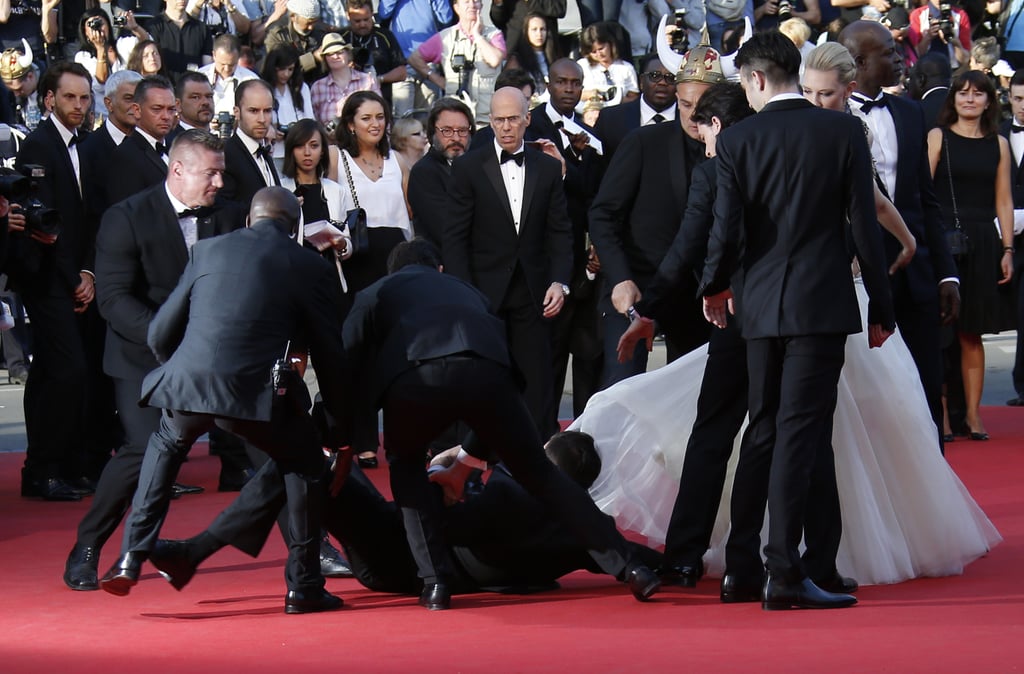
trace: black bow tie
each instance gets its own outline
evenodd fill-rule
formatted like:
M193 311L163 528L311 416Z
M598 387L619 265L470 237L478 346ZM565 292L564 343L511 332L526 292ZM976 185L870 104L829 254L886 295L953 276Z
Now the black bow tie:
M888 101L884 94L882 98L876 100L859 97L854 97L854 100L860 103L862 112L866 114L870 113L871 110L877 108L888 108Z
M82 141L82 136L75 134L69 139L68 144L69 149Z
M203 218L209 216L212 211L210 207L201 206L186 209L177 213L177 219L183 219L189 217Z
M267 146L262 145L254 151L254 156L258 157L262 157L268 163L272 161L272 154L271 149Z
M518 166L522 166L524 161L524 152L522 151L515 153L510 153L503 149L500 156L500 164L504 164L508 161L514 161Z
M1012 134L1013 133L1024 132L1024 126L1021 126L1016 124L1012 124L1010 129Z
M167 155L168 153L168 148L165 144L157 142L155 146L156 152L162 156Z

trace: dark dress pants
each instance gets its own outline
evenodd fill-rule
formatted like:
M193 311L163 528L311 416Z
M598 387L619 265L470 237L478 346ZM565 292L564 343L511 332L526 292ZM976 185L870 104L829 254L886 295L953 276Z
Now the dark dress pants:
M1024 233L1015 236L1015 244L1016 250L1015 255L1016 261L1013 282L1017 284L1017 334L1014 366L1012 372L1012 379L1017 398L1024 398Z
M164 410L159 428L151 437L142 464L138 485L126 525L122 553L151 551L156 542L169 505L172 487L183 459L197 438L215 427L234 433L275 459L274 464L284 482L288 508L289 550L286 579L289 590L308 592L322 589L324 584L319 565L319 547L323 486L323 456L316 430L310 417L295 406L285 403L275 409L270 422L224 418L211 415Z
M456 420L462 420L477 434L482 448L501 459L513 477L555 515L605 572L624 580L632 555L613 523L600 512L586 492L546 459L540 438L507 367L468 354L427 361L395 378L383 397L385 446L389 457L392 492L401 511L408 540L421 577L425 583L447 581L453 572L441 529L440 506L427 479L424 457L427 445L434 436Z
M734 441L746 417L748 383L746 357L746 344L739 332L735 318L731 318L727 328L712 331L694 425L688 442L680 480L680 487L670 519L665 547L666 564L674 566L699 565L709 545L721 499L729 460L733 450Z
M824 441L831 429L831 419L834 413L838 382L845 356L846 335L815 335L793 337L752 339L747 342L748 350L750 421L750 446L747 459L758 465L770 464L768 485L769 538L765 549L767 569L777 578L786 583L797 583L809 573L800 560L799 545L803 535L806 511L812 483L831 473L831 483L835 481L831 443ZM829 489L827 483L817 488Z
M548 437L560 429L551 419L552 392L554 379L551 328L551 322L543 317L540 309L531 295L524 276L517 266L498 315L505 323L510 353L525 382L522 396L534 424L541 437Z
M86 353L79 327L72 296L63 290L52 292L22 283L21 295L30 318L33 331L33 359L30 376L23 397L27 440L25 467L28 474L36 479L72 477L66 473L79 469L76 453L81 433L86 400L87 368Z
M581 414L588 400L599 389L603 360L602 343L599 338L599 328L595 296L578 296L572 293L565 301L563 308L552 324L552 346L554 369L554 376L548 428L558 428L558 415L567 372L570 353L572 356L572 401L574 418Z

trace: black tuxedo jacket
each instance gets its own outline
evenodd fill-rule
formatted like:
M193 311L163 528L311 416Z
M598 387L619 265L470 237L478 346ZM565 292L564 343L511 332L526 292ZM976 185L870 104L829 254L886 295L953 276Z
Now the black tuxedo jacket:
M1022 174L1021 167L1024 162L1024 158L1019 159L1014 157L1012 162L1011 173L1011 184L1015 209L1024 208L1024 180L1022 180ZM999 133L1010 142L1012 137L1011 130L1012 120L1004 120L1000 126Z
M220 191L220 196L226 199L239 202L247 208L256 192L267 185L254 156L247 149L237 135L234 135L225 142L225 158L226 170L223 176L224 186ZM274 178L274 184L279 185L280 180L272 160L269 164L271 173Z
M488 300L481 292L464 281L426 266L412 265L386 276L358 293L344 325L344 340L350 362L357 366L357 389L379 404L382 395L398 375L417 366L419 362L468 352L509 367L510 362L504 324L491 312Z
M175 288L188 261L188 253L176 214L167 196L165 186L162 182L114 205L104 215L97 238L96 267L98 308L108 325L104 357L104 371L111 376L126 379L139 379L159 365L146 342L149 323L156 312ZM244 226L244 212L232 204L196 221L199 239L206 239Z
M601 262L603 272L611 287L625 280L633 280L643 290L651 280L678 231L687 203L691 171L704 157L703 146L689 139L678 123L664 123L637 129L624 141L606 172L590 210L590 233Z
M81 282L80 271L93 269L94 261L95 227L90 227L87 208L90 196L87 190L80 192L69 152L52 120L48 119L41 122L35 131L29 134L22 143L15 164L18 171L28 164L42 165L46 174L45 179L38 181L37 197L46 206L57 210L61 219L61 231L56 243L51 246L44 246L23 235L11 238L7 270L15 287L30 283L35 292L42 292L66 294L75 290ZM84 141L88 134L79 131ZM81 152L79 152L79 163L81 168Z
M602 109L595 126L596 135L601 139L606 162L611 160L624 139L632 131L640 127L640 98L631 101Z
M944 278L957 277L958 273L943 233L943 215L935 195L927 153L926 139L928 130L921 107L913 101L885 94L895 124L898 146L897 169L895 195L889 195L917 242L917 251L909 264L892 277L894 292L902 295L905 288L913 302L934 302L939 281ZM887 231L883 235L887 259L891 265L901 250L899 242Z
M120 175L117 165L111 160L118 146L111 136L105 123L96 130L88 135L79 145L79 153L84 187L89 193L88 205L89 211L88 216L94 229L98 229L100 218L111 203L107 194L108 181L112 175Z
M467 153L453 162L448 221L444 235L443 253L447 272L472 283L484 293L496 309L501 307L517 265L521 267L531 296L539 310L547 289L553 282L570 283L572 264L572 234L567 212L560 165L556 160L530 148L525 149L525 184L519 232L516 231L497 156L492 149Z
M948 87L942 87L931 91L920 100L919 102L924 112L925 128L929 130L935 127L939 113L947 97L949 91Z
M327 411L337 419L346 419L347 372L341 333L342 298L336 270L316 253L295 244L283 224L261 219L248 228L195 243L180 282L150 323L147 341L161 365L143 380L143 403L158 407L247 420L270 421L272 408L271 374L274 363L285 355L287 345L294 340L308 346L317 370L319 386Z
M167 175L168 167L163 158L137 130L124 139L114 152L111 164L116 170L108 172L107 195L111 205L141 192L147 188L164 182Z
M559 149L566 164L566 173L563 180L568 214L573 227L574 287L584 271L587 260L585 245L586 235L589 228L587 217L591 196L596 190L596 185L592 185L592 181L599 177L598 164L601 158L594 149L588 146L581 154L577 155L568 142L568 138L551 120L544 109L545 105L533 111L526 136L529 140L546 139L553 141ZM582 122L582 117L574 113L574 121L590 134L599 137L593 129Z
M408 200L413 212L415 232L441 248L443 240L443 233L450 201L448 191L451 178L451 166L441 153L432 148L410 170L408 182Z
M737 296L742 334L747 339L852 333L861 331L860 313L850 269L851 253L847 246L848 237L854 242L865 285L870 297L869 322L892 328L895 322L880 231L875 215L870 152L861 121L847 114L817 108L802 99L771 102L757 114L725 130L717 139L718 191L714 208L715 217L701 289L703 296L729 289L732 275L741 256L745 278ZM828 147L806 142L807 138L831 138Z

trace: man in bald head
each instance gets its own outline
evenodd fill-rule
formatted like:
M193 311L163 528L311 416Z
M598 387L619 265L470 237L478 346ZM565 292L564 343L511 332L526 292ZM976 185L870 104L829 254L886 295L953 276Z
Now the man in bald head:
M322 486L324 461L319 437L308 413L301 378L279 366L293 343L305 344L316 362L320 389L327 409L336 420L345 420L346 369L341 332L341 295L333 275L336 271L317 255L294 242L301 212L296 198L284 188L270 187L258 191L252 201L247 228L194 244L181 281L153 319L148 329L148 344L161 365L142 381L142 403L163 409L159 429L150 437L122 545L122 556L100 582L102 589L123 597L137 582L141 567L156 543L179 466L196 438L215 427L235 433L273 458L286 486L290 540L286 576L285 612L299 613L337 609L343 602L325 591L319 560L320 507L309 495Z
M544 438L552 431L549 415L553 392L551 322L560 312L567 297L572 270L572 233L562 181L566 165L556 145L549 140L535 141L529 146L523 141L531 119L527 98L517 88L503 87L491 98L490 123L495 135L491 145L453 160L450 190L450 216L442 239L445 270L473 284L487 296L499 317L506 323L510 351L526 382L524 396L531 416Z

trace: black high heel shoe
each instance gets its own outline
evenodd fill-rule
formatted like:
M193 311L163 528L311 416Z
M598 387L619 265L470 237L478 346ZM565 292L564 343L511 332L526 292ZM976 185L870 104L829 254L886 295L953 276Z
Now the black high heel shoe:
M356 460L359 467L363 469L370 469L377 468L379 464L376 453L370 456L358 456Z

